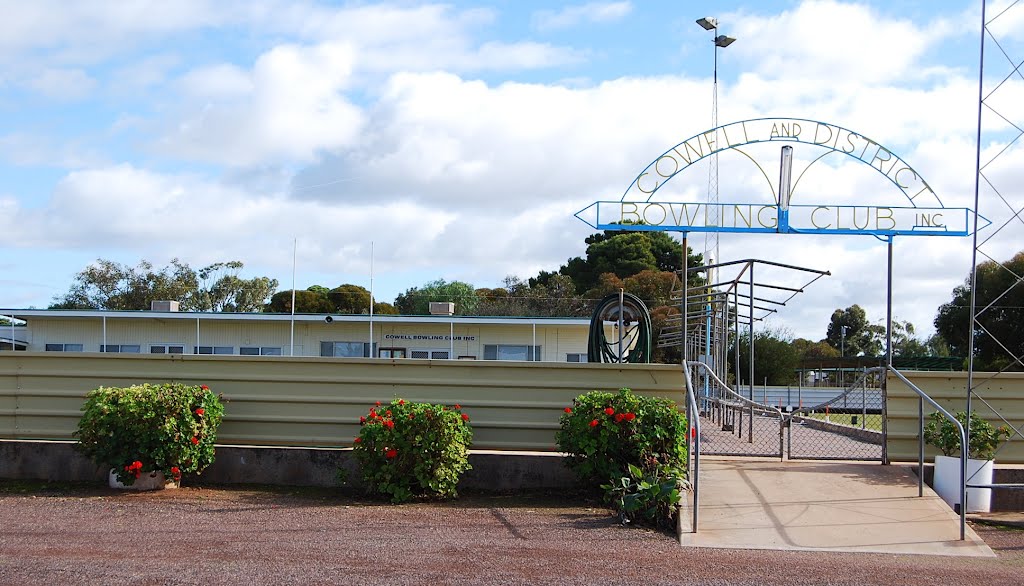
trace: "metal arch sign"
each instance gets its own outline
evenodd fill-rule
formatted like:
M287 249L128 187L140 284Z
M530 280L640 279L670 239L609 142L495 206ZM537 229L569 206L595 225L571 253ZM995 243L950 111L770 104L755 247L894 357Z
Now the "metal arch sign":
M694 232L846 234L888 237L898 235L965 236L970 234L971 209L947 208L920 174L904 160L876 141L837 125L802 118L760 118L726 124L695 135L674 146L653 161L634 179L619 201L599 201L574 214L582 221L599 230L640 230ZM871 167L900 189L909 204L904 206L789 205L788 198L776 196L775 204L683 202L652 202L655 193L671 179L701 159L732 148L753 159L737 147L766 142L800 143L847 155ZM766 178L768 174L754 161ZM790 188L780 184L779 191Z

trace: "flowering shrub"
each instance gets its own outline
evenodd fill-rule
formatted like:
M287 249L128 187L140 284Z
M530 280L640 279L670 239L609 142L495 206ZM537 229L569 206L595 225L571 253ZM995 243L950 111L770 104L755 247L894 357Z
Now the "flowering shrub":
M112 467L122 485L130 485L145 472L162 471L166 477L177 481L186 473L200 473L213 462L216 433L223 416L223 406L219 398L206 385L188 386L177 382L156 385L144 384L121 388L101 387L88 393L76 434L79 440L78 449L100 465Z
M354 441L354 454L360 465L363 477L371 491L390 496L393 503L401 503L418 496L456 496L456 486L462 474L471 468L468 462L468 448L472 440L472 431L467 414L462 412L460 404L450 408L440 405L410 402L397 399L383 407L380 402L369 410L368 416L360 417L361 431Z
M560 450L568 454L568 464L584 482L597 486L609 483L619 483L622 478L630 476L630 465L636 466L644 475L654 473L671 476L682 476L687 454L687 424L685 415L678 411L674 402L664 398L652 398L635 395L628 389L622 389L617 393L594 391L577 397L572 407L565 408L560 420L560 428L556 433L556 440Z

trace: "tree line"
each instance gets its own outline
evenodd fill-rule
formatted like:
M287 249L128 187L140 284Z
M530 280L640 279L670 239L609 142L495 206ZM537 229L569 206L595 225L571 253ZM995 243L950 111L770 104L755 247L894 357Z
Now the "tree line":
M679 310L671 295L679 285L676 275L681 267L681 245L664 232L630 230L591 234L585 240L586 254L568 259L557 271L541 271L533 277L508 276L498 288L476 288L470 283L437 279L405 290L392 303L373 301L374 314L426 315L431 301L453 302L456 315L499 316L589 317L597 300L622 289L641 298L650 308L655 332ZM158 269L144 259L135 267L101 259L76 274L68 291L52 300L51 309L149 310L152 300L178 300L185 311L265 312L291 313L293 291L277 291L278 280L267 277L241 278L242 261L218 262L198 270L177 259ZM1005 263L990 261L978 265L977 307L982 308L975 331L975 359L978 369L1024 370L1009 354L1024 355L1024 287L1018 275L1024 275L1024 250ZM863 309L857 304L833 312L822 340L794 339L784 331L755 331L755 365L779 364L779 373L795 371L788 366L805 359L880 355L884 348L884 326L869 321ZM926 339L916 338L913 323L894 320L893 351L895 356L966 356L970 339L968 321L971 286L969 278L952 291L952 300L939 307L934 322L936 334ZM293 292L296 313L369 314L371 292L359 285L346 283L333 287L317 285ZM785 384L785 374L755 374L755 379ZM703 256L687 249L689 267L702 267ZM689 288L705 284L701 271L688 274ZM660 351L655 358L667 362L677 362L679 353ZM739 343L749 344L742 334Z

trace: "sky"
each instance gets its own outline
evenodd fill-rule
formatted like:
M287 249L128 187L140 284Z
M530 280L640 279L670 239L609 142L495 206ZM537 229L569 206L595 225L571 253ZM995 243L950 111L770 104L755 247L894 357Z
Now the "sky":
M271 276L285 289L313 285L362 284L383 301L439 277L494 288L508 275L527 278L585 253L584 238L594 231L573 215L596 200L619 200L640 172L669 148L712 127L713 35L694 22L705 15L718 18L719 32L739 39L717 54L719 124L772 116L820 120L866 135L913 166L945 207L973 207L980 5L977 0L692 2L626 1L331 2L310 0L0 1L0 290L0 308L45 307L68 289L76 273L98 258L134 265L144 258L160 267L176 257L196 268L231 259L246 263L241 277ZM833 310L859 303L877 324L885 317L886 244L870 236L722 235L719 240L720 260L755 258L831 271L767 321L797 336L821 340ZM970 271L971 238L905 237L894 241L894 313L927 336L937 308ZM856 159L799 144L794 169L804 171L792 204L908 205L904 194L876 170ZM719 155L720 202L771 202L780 151L773 143ZM1024 185L1024 153L1007 121L987 114L982 145L986 157L1012 144L991 174L1005 185ZM705 201L710 188L707 160L676 175L663 191L669 201ZM1016 5L991 26L1009 50L1021 48L1024 10ZM1022 121L1024 83L1010 75L996 105ZM1007 258L1024 246L1005 233L990 254ZM1008 73L995 60L985 82L994 88ZM703 253L705 236L691 233L689 244ZM803 276L778 274L777 283L804 281ZM990 17L1013 1L989 2Z

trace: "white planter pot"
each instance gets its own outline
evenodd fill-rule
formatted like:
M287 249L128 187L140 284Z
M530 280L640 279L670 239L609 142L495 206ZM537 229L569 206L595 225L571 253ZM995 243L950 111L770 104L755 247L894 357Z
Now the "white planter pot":
M141 474L132 485L125 485L119 481L115 470L111 469L109 473L108 481L111 488L126 490L136 490L140 491L157 490L175 488L179 488L179 482L172 480L168 481L165 477L162 471L157 471Z
M960 502L960 457L935 456L933 488L938 495L955 510ZM988 460L967 459L967 484L991 484L993 477L993 462ZM989 512L991 507L991 489L967 488L967 505L966 512L970 513Z

